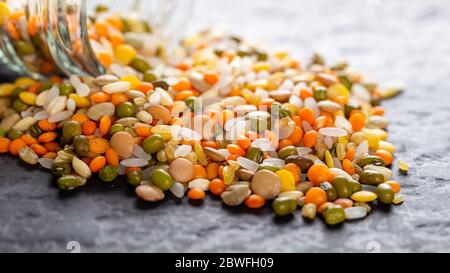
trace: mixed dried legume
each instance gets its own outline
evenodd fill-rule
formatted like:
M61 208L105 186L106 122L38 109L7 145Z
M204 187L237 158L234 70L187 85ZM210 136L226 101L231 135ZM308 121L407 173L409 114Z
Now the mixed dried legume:
M18 155L23 161L49 169L57 179L57 186L65 191L85 185L92 175L109 184L122 174L143 201L155 202L164 199L168 192L178 198L204 199L208 191L220 197L225 204L231 206L243 205L255 210L270 202L274 212L280 216L295 213L300 206L304 218L313 219L320 213L326 223L332 225L348 220L363 218L370 212L372 202L399 204L403 202L399 183L392 179L393 172L388 168L393 163L395 146L388 142L387 123L380 100L392 93L364 80L363 75L348 71L347 65L327 66L317 55L309 65L302 65L283 51L269 51L233 36L206 31L184 39L180 50L183 57L176 63L169 63L160 58L151 66L145 59L145 53L156 57L155 52L138 51L144 47L135 34L122 36L123 21L110 17L96 21L92 28L92 39L108 38L113 51L113 57L99 48L98 57L111 73L94 78L72 75L68 80L54 76L44 82L25 77L0 85L0 152ZM400 170L408 172L407 163L400 162ZM134 22L135 27L147 31L146 27ZM116 26L113 34L107 31Z

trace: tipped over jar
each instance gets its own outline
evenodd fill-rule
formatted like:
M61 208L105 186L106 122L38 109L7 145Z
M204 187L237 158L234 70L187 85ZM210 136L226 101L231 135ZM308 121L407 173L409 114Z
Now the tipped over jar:
M154 67L167 58L167 51L173 47L183 30L191 7L191 0L177 1L173 0L131 1L97 1L75 0L0 0L0 61L12 70L25 75L29 75L36 79L48 77L54 75L88 75L95 76L107 73L122 74L128 74L133 71L144 74L150 67Z

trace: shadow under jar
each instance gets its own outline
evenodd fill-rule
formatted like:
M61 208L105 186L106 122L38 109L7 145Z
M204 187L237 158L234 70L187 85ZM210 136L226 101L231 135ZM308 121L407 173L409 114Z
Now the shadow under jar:
M71 75L75 74L83 76L88 75L95 76L107 73L119 74L133 72L139 72L144 73L147 67L145 63L154 65L163 60L168 50L174 46L182 33L189 15L192 1L187 0L113 1L61 0L0 0L0 61L4 63L11 69L22 74L27 74L35 78L42 78L57 74ZM145 61L132 63L134 59Z

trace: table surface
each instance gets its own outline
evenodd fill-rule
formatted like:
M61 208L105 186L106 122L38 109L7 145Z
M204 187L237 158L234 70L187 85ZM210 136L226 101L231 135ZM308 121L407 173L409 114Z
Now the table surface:
M396 173L406 200L403 205L392 207L378 207L365 219L329 228L321 221L305 222L298 211L294 217L276 218L268 207L256 211L224 207L219 199L209 196L201 204L169 198L159 203L145 203L137 200L132 190L122 180L110 186L94 180L81 189L70 192L59 192L52 183L50 174L41 168L27 166L15 158L5 155L0 156L0 252L69 252L66 248L69 241L78 242L82 252L230 252L234 251L253 252L347 252L383 252L450 251L450 207L448 202L450 193L450 105L450 35L450 4L445 1L396 1L374 0L332 1L277 1L255 0L250 1L224 0L217 1L197 0L190 29L224 23L233 32L264 41L271 45L287 48L304 60L313 52L319 51L332 60L346 59L358 70L365 71L381 82L395 80L405 84L406 93L384 103L390 123L390 139L397 147L396 157L409 162L411 171L406 177Z

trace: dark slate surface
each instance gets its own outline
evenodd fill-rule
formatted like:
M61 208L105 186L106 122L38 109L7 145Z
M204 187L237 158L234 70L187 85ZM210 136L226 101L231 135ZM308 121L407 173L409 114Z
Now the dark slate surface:
M449 204L450 186L450 91L450 28L450 3L445 1L396 1L374 0L334 1L202 1L196 3L191 28L223 22L235 32L260 39L274 45L280 45L300 54L303 58L317 49L331 59L347 58L357 69L369 72L381 81L398 80L404 83L407 90L403 95L384 103L390 122L390 140L398 146L397 157L410 163L411 171L408 176L395 175L402 186L406 201L402 206L378 208L365 219L329 229L320 220L310 223L304 221L297 211L295 217L280 219L274 217L269 208L264 208L259 211L249 211L243 208L224 208L217 199L208 196L203 204L191 203L185 199L178 201L171 198L158 204L148 204L138 201L129 187L121 181L112 186L93 181L81 190L68 193L59 192L51 183L51 175L39 168L29 168L14 158L4 155L0 156L0 251L15 252L67 252L68 241L78 241L82 252L118 251L123 252L145 251L150 252L196 251L225 252L235 251L316 252L324 251L383 252L450 251L450 208Z

